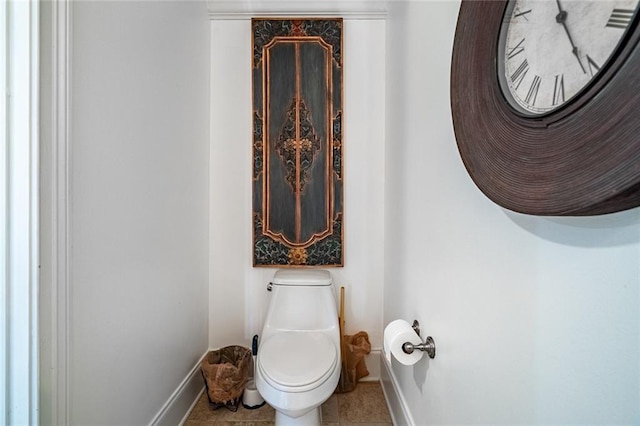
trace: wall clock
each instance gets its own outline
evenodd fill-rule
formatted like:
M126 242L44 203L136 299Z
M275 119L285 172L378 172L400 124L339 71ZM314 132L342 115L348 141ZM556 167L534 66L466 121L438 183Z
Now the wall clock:
M610 213L640 206L640 27L638 13L640 0L582 1L549 0L463 1L460 8L453 49L451 77L451 103L454 128L460 154L469 174L482 192L497 204L517 212L539 215L590 215Z

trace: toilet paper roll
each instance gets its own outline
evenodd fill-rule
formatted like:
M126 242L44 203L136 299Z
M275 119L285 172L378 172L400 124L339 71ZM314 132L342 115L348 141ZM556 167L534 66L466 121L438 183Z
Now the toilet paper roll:
M413 365L419 361L423 356L423 352L416 350L412 354L408 354L403 351L402 346L405 342L409 342L415 345L422 343L420 336L415 332L410 324L406 320L397 319L388 324L384 331L383 339L384 341L384 351L388 362L391 362L391 354L403 365Z

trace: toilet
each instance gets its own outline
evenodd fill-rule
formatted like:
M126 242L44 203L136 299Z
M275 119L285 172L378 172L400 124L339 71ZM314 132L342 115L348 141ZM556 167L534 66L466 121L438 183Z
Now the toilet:
M327 270L288 269L276 271L268 288L271 292L271 298L258 348L256 375L256 386L262 396L276 411L276 425L320 425L321 419L320 407L333 393L338 383L341 368L339 327L335 293L331 275Z

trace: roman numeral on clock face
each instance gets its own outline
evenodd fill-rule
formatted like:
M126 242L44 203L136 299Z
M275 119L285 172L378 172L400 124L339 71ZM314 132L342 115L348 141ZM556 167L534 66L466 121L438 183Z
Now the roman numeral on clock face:
M507 59L509 60L524 51L524 47L522 46L525 40L525 38L523 38L517 45L512 48L509 49L507 53Z
M592 77L593 77L595 73L596 73L600 70L600 66L588 55L586 55L589 71Z
M525 97L524 101L528 104L532 106L534 106L536 101L537 96L540 86L541 80L540 76L536 75L535 75L533 80L526 97Z
M565 102L564 81L563 74L555 75L554 85L554 89L552 103L553 106L561 104Z
M525 10L523 11L516 7L513 12L513 17L514 19L520 17L525 18L523 19L528 20L527 15L526 17L527 14L532 12L532 9Z
M517 90L524 79L529 69L529 65L527 59L524 59L523 61L513 73L511 76L512 83L515 85L515 89Z
M605 27L613 28L626 29L629 24L633 18L634 10L630 9L613 9L610 17Z

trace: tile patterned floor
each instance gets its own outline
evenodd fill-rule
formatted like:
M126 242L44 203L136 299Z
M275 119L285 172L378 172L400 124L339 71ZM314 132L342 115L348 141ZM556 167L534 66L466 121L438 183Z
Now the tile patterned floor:
M330 426L366 425L371 426L390 426L392 423L380 384L376 382L360 382L352 392L332 395L330 399L323 404L322 411L323 425ZM190 414L184 426L261 426L274 425L275 411L267 405L255 410L247 410L241 406L236 413L224 408L214 410L210 408L206 395L203 394Z

